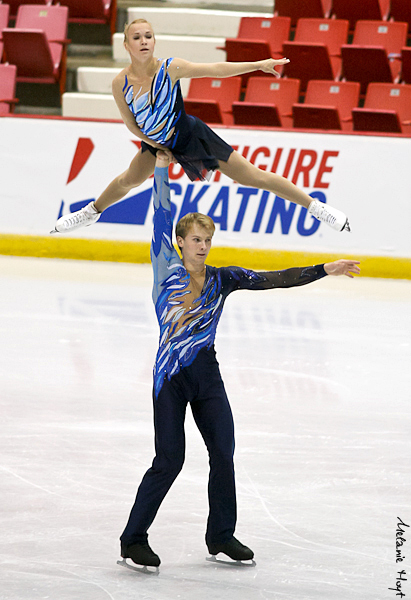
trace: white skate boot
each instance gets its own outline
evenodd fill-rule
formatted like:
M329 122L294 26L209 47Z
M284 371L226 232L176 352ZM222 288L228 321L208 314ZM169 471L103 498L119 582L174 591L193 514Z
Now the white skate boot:
M351 232L348 220L344 213L316 199L310 203L307 212L319 220L319 221L324 222L337 231L341 231L345 230Z
M94 202L90 202L90 203L78 211L61 217L57 221L54 229L49 233L68 233L85 226L91 225L99 219L101 215L94 206Z

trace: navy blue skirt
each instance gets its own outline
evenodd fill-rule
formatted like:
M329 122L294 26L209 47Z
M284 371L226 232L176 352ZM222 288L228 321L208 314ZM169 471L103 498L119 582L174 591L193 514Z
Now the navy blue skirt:
M197 179L203 180L208 180L214 170L218 169L219 161L227 162L233 150L233 148L212 131L205 123L198 118L190 115L187 115L190 126L190 130L187 135L180 137L176 142L173 148L170 149L177 161L183 168L188 177L193 181ZM148 150L155 156L158 150L143 141L141 145L143 152Z

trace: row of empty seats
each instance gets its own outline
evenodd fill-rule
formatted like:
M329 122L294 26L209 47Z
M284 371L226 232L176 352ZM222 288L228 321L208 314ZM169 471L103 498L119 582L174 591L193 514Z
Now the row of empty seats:
M302 128L351 131L375 131L411 134L411 85L401 84L370 83L367 90L364 107L359 107L360 87L359 82L333 82L321 80L309 80L304 103L299 103L300 80L283 78L275 81L255 76L249 79L245 95L244 101L239 101L241 89L241 77L225 79L212 78L192 79L185 104L188 113L197 116L210 123L220 123L228 125L266 126L292 128Z
M353 30L357 21L362 20L385 20L392 19L407 22L411 32L411 4L409 0L311 0L307 1L295 0L275 0L274 11L275 15L291 17L291 27L295 27L299 18L334 18L348 20L350 29Z
M270 56L274 58L286 57L291 60L282 70L283 76L300 79L302 92L304 92L310 79L324 79L357 81L361 83L361 93L365 94L367 84L371 81L411 83L411 48L406 46L408 23L389 21L358 21L355 27L352 43L348 44L349 24L348 20L316 18L300 18L297 23L294 40L289 41L291 17L257 18L244 17L241 22L237 38L227 38L224 47L228 61L236 62L261 60ZM251 74L245 74L242 81L244 88Z
M48 6L52 4L66 6L69 10L69 22L89 24L108 24L113 35L115 32L117 9L117 0L7 0L10 10L9 18L12 20L16 19L19 7L23 5L33 4L38 5L44 5Z
M17 78L18 82L35 83L59 84L61 96L65 92L67 46L69 42L67 38L68 22L68 10L67 6L35 5L26 5L19 6L15 28L0 27L1 44L0 53L5 55L7 62L17 67ZM0 14L4 20L7 11L7 5L0 3Z

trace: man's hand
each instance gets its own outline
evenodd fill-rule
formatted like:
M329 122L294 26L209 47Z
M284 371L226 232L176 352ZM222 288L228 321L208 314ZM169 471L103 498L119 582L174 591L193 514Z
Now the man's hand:
M336 261L324 264L324 268L325 272L329 275L337 276L341 275L345 275L353 279L354 274L360 274L360 268L356 265L360 265L360 261L357 261L345 259L341 259Z

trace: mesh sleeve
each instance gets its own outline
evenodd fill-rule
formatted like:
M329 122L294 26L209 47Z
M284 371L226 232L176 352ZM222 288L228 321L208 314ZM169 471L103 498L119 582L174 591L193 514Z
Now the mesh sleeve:
M231 292L239 289L258 290L262 290L278 288L287 288L305 285L322 278L326 275L323 264L313 266L299 267L276 271L258 272L237 267L228 267Z

